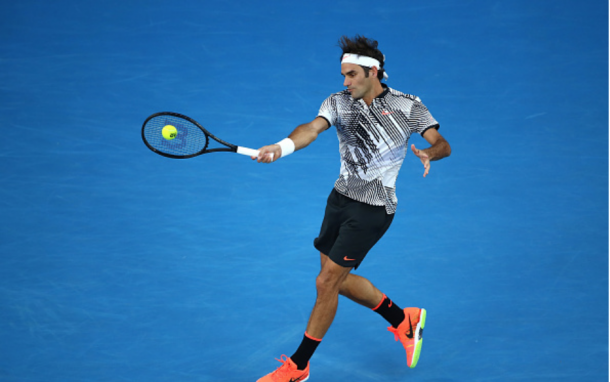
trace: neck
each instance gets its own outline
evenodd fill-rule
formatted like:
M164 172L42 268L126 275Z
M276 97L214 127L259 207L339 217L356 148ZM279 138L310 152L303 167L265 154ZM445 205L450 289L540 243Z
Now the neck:
M370 106L371 105L373 100L381 94L382 94L384 90L380 82L378 81L377 80L369 92L363 97L362 98L365 103Z

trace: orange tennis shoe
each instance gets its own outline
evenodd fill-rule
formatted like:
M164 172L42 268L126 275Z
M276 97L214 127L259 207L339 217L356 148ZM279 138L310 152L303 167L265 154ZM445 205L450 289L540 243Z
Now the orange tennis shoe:
M388 330L393 333L394 333L396 341L400 340L406 351L407 361L408 367L413 368L417 365L420 356L422 344L422 336L426 318L426 310L417 308L404 308L405 318L401 324L397 328L389 327Z
M309 380L309 362L304 370L298 370L296 364L289 358L285 355L281 355L281 359L275 359L283 364L273 372L261 378L256 382L303 382Z

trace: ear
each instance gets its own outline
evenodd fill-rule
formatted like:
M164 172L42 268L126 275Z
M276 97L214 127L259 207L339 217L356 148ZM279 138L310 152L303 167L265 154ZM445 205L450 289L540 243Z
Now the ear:
M378 73L378 69L376 66L372 66L369 71L369 75L373 77L373 78L377 78Z

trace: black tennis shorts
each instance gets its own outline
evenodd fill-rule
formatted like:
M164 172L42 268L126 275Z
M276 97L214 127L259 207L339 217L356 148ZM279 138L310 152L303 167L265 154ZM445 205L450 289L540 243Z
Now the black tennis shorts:
M391 224L395 214L387 214L384 206L374 206L356 201L341 194L333 188L328 198L324 218L319 236L314 241L314 245L317 250L326 255L334 262L341 266L357 268L369 251L385 233Z

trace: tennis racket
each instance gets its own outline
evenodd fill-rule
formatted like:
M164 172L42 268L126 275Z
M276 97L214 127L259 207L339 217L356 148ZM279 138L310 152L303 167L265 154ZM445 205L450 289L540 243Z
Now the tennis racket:
M194 120L186 116L177 113L169 112L161 112L152 115L145 120L142 129L142 138L147 147L154 152L160 155L171 158L182 159L190 158L207 153L220 152L231 152L249 156L258 156L260 151L235 145L222 140L212 134ZM166 138L163 134L163 129L167 127L174 133ZM210 146L211 140L215 141L222 146L211 148Z

